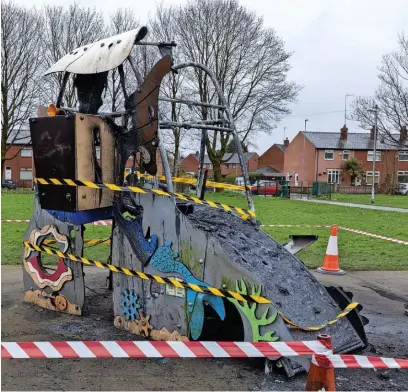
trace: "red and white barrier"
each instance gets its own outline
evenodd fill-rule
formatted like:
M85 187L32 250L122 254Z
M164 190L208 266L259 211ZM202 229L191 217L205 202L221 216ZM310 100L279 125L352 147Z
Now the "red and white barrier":
M389 237L384 236L363 231L349 228L341 226L337 226L339 230L342 230L350 232L357 234L368 236L374 238L380 239L404 245L408 245L408 241L406 241ZM269 225L261 225L261 227L287 227L308 228L331 228L331 226L323 225L299 225L279 224L273 224Z
M338 368L369 368L382 369L387 368L408 369L408 359L397 359L381 357L370 356L352 355L346 355L323 355L321 359L317 356L313 356L312 361L315 364L320 366Z
M328 354L328 349L318 341L292 342L242 342L186 341L62 341L60 342L1 342L1 359L56 358L145 358L158 357L173 358L219 358L232 357L236 358L290 356L321 354Z
M380 357L353 355L333 355L331 351L318 341L280 342L252 342L174 341L62 341L58 342L1 342L1 359L41 359L54 358L59 359L64 358L68 359L85 358L235 358L270 357L282 357L306 355L312 356L312 362L320 366L339 368L389 368L408 369L408 359L397 359Z
M112 225L112 221L110 220L100 220L88 224L93 225L97 225L108 226ZM4 219L0 221L3 223L26 223L31 221L29 220L15 220L17 219L12 220L8 219Z

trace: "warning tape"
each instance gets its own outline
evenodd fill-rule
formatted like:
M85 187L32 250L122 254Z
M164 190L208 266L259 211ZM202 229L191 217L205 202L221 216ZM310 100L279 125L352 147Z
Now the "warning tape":
M161 196L165 196L169 197L173 196L181 200L194 202L195 204L206 205L216 209L221 208L228 212L239 212L241 219L246 220L251 217L255 217L255 212L232 206L207 200L201 200L197 197L182 195L184 194L167 192L157 189L153 189L147 190L139 187L131 186L121 186L109 183L95 183L91 181L87 181L66 179L61 179L51 178L47 179L41 178L36 178L35 181L42 185L55 185L60 186L65 185L77 187L82 186L95 189L108 189L114 191L140 193L153 193Z
M408 245L408 241L392 238L359 230L349 228L341 226L337 226L338 229L341 230L363 235L388 241L405 245ZM262 225L259 227L289 227L310 228L330 228L333 226L327 225L299 225L279 224L274 224L270 225Z
M253 295L241 294L236 292L223 289L219 289L211 286L206 287L173 278L162 277L157 275L148 274L140 271L136 271L106 263L89 259L49 248L41 245L39 246L28 242L24 242L24 246L29 249L56 255L62 258L69 258L70 260L80 262L84 264L91 265L101 268L108 269L113 272L122 273L131 276L135 276L145 280L154 280L160 284L165 284L174 286L179 288L190 289L196 292L210 294L221 297L230 298L244 302L253 302L263 304L272 304L277 308L272 301L264 297ZM337 322L340 318L344 317L359 305L357 302L352 302L340 313L333 319L324 324L316 326L304 327L298 325L285 316L281 311L277 310L279 315L283 318L284 321L293 327L305 331L318 331Z
M84 244L89 245L108 244L112 243L110 239L90 239L88 240L84 240ZM44 240L44 243L47 244L54 244L58 242L55 240Z
M216 188L232 190L245 191L245 186L241 186L237 185L222 183L210 181L207 181L206 184L207 187L212 187ZM193 178L179 177L172 177L171 180L176 183L182 183L190 185L195 185L197 182L197 180ZM141 178L147 178L153 180L155 179L155 177L151 175L136 172L137 176ZM164 176L160 176L157 178L161 181L166 181L166 177ZM125 176L129 175L131 173L125 173Z
M99 226L98 225L104 226L108 226L112 225L112 221L110 220L98 220L100 221L96 221L92 222L86 224L91 225ZM29 219L21 220L13 220L5 219L0 221L3 223L27 223L31 221Z
M319 355L312 357L312 363L313 363L319 366L335 368L362 368L385 369L408 369L408 359L399 359L380 357L372 356L350 355L346 354L336 355L331 354L327 355Z
M387 368L408 369L408 359L397 359L380 357L353 355L334 355L321 343L317 341L271 342L226 342L204 341L56 341L52 342L1 342L1 359L48 359L53 358L57 359L100 358L245 358L288 357L307 355L313 355L312 362L319 366L338 368L369 368L382 369Z
M113 272L123 273L129 276L136 276L145 280L153 280L161 284L165 284L174 286L180 288L190 289L196 292L210 294L221 297L232 298L239 301L248 302L254 302L262 304L271 304L272 302L268 299L260 296L240 294L236 292L223 289L219 289L211 286L206 287L173 278L162 277L157 275L148 274L140 271L136 271L106 263L85 258L66 253L43 246L39 246L28 242L24 242L24 246L29 249L56 255L62 258L67 258L73 261L80 262L84 264L91 265L101 268L108 269Z
M211 358L234 357L242 358L257 357L272 357L326 354L330 351L318 341L278 342L225 342L203 341L62 341L58 342L1 342L1 359L56 358L149 358L153 357L176 358Z

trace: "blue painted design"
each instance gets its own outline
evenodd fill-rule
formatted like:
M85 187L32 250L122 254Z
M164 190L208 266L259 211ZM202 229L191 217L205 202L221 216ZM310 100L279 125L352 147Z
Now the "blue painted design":
M124 233L137 257L141 261L143 265L146 265L149 260L154 253L157 247L158 243L158 237L154 234L150 236L145 237L143 233L142 222L142 218L133 218L129 216L124 217L120 212L118 207L115 207L113 212L115 220L119 227L120 231Z
M221 320L225 320L225 308L222 298L211 295L194 292L194 290L186 289L187 309L190 317L189 326L191 335L194 340L198 339L201 333L204 321L204 302L213 307L216 312L219 316ZM185 265L181 261L178 253L172 250L172 241L167 241L163 246L158 248L152 257L149 265L150 265L162 273L172 273L179 274L186 282L208 287L210 285L195 278Z
M88 223L100 220L111 219L113 215L112 207L107 207L105 208L96 209L74 212L69 212L54 210L45 210L50 214L59 220L63 222L79 225Z
M138 312L141 307L139 303L139 294L135 293L134 289L125 289L125 291L120 294L121 301L120 304L121 308L121 312L125 317L126 321L134 321L138 316Z

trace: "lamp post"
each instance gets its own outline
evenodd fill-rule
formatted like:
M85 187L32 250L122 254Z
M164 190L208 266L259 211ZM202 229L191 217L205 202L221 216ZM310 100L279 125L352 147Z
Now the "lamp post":
M304 175L304 171L305 153L305 142L306 136L304 135L303 149L302 158L302 188L303 186ZM304 132L306 132L308 119L305 119L304 122Z
M374 204L375 194L375 176L376 156L377 135L378 110L378 105L375 105L375 107L367 110L367 111L375 114L374 136L374 138L373 157L372 178L371 201L371 204Z
M355 94L346 94L345 97L344 115L344 125L346 125L347 119L347 98L351 96L355 96Z

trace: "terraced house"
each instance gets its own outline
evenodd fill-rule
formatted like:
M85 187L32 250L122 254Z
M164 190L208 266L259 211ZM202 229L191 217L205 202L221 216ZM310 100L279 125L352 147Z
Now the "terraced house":
M374 158L374 128L368 133L348 133L348 129L344 126L339 133L331 132L299 132L285 150L284 172L293 186L309 186L315 181L327 182L332 184L350 186L358 186L371 185L373 180L375 184L383 185L388 184L394 184L398 182L408 182L408 152L407 131L406 126L402 128L399 135L399 145L389 143L379 137L377 144L376 156ZM357 177L352 185L350 177L343 173L342 167L344 162L355 157L360 163L363 169L362 175ZM377 159L375 173L372 172L373 159Z

